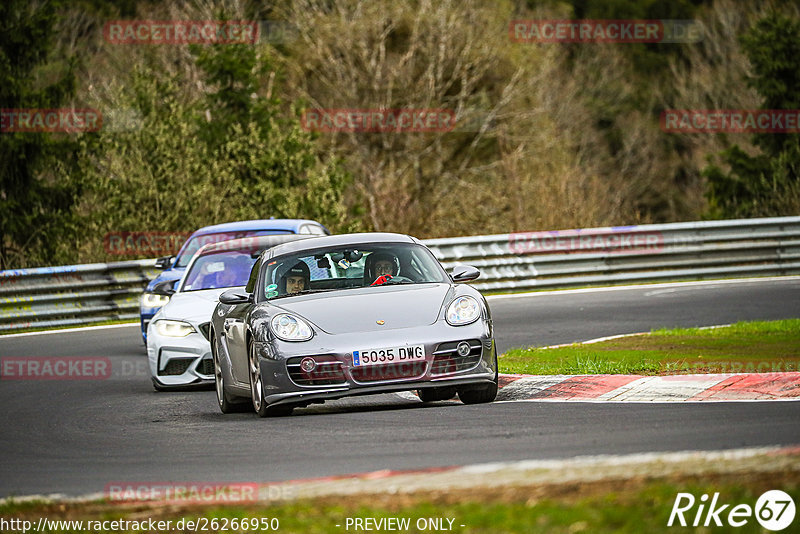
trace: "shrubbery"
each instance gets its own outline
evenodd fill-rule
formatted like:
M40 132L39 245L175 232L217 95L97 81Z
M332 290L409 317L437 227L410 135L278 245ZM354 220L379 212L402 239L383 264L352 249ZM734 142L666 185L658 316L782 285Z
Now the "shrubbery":
M798 149L797 135L669 134L659 129L662 109L797 107L797 7L778 0L755 5L726 0L686 1L467 1L371 2L280 1L275 4L183 1L163 6L143 0L114 3L95 0L68 4L9 0L0 9L0 107L93 107L104 111L105 128L92 134L0 134L0 268L111 260L101 247L105 233L125 231L191 231L200 226L245 218L292 217L317 219L334 231L373 230L408 232L421 238L744 216L798 214ZM507 25L511 19L566 19L571 18L700 19L707 31L697 44L527 44L510 42ZM120 45L103 40L103 23L119 18L161 20L271 20L293 27L288 39L251 45ZM299 117L308 108L448 108L469 124L445 133L312 133L303 130Z

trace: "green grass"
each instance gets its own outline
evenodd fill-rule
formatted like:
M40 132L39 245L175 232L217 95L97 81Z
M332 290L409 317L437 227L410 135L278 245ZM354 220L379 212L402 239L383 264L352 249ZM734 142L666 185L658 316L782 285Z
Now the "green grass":
M797 503L800 499L800 477L797 470L780 474L736 474L699 480L695 478L611 481L544 486L485 488L446 493L362 495L299 501L286 504L242 506L176 511L166 507L150 510L127 511L111 508L90 509L96 505L52 504L23 505L16 503L0 505L0 515L5 518L16 517L36 521L40 516L52 519L171 519L175 524L179 519L216 518L277 518L280 525L278 532L321 533L337 533L354 532L353 526L346 530L347 518L409 518L412 526L407 532L421 532L414 526L419 518L449 518L454 520L452 533L566 533L593 532L668 533L687 530L676 526L667 527L668 518L677 494L685 491L696 495L720 493L719 503L755 505L757 498L766 490L779 488L788 493ZM714 532L760 533L761 528L753 517L743 528L713 527ZM685 516L691 522L697 507ZM71 529L50 532L77 532ZM103 532L124 532L119 530L107 530Z
M800 318L766 322L741 322L730 326L710 329L668 329L656 330L646 335L626 337L593 344L577 344L553 349L541 348L511 349L499 358L500 371L504 373L537 374L635 374L649 375L691 373L736 372L783 372L800 370Z

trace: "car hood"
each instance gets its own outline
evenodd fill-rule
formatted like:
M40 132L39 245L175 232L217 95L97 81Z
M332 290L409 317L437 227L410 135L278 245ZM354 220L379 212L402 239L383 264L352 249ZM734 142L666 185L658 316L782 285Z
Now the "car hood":
M176 293L171 297L169 302L162 308L160 318L164 319L187 320L199 323L210 321L213 310L217 304L220 294L232 288L219 288L215 289L202 290Z
M281 299L273 304L287 311L295 313L309 320L323 330L331 334L354 333L413 327L433 324L439 316L441 308L451 289L451 284L426 284L368 288L341 291ZM378 322L383 320L384 324L379 326Z

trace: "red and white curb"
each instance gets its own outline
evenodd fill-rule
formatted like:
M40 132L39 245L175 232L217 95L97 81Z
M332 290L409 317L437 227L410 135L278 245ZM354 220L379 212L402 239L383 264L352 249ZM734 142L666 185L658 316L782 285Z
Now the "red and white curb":
M779 372L781 373L706 374L655 376L627 375L512 375L502 374L499 378L500 390L497 397L498 401L542 400L547 401L663 402L676 401L749 401L772 400L800 400L800 372Z

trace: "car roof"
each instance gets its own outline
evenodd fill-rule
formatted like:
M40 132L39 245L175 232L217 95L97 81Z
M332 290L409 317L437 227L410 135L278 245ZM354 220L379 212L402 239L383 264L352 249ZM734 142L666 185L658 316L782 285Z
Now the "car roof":
M419 240L411 236L403 234L391 233L370 232L364 233L342 234L330 236L318 236L303 240L285 243L268 249L265 253L270 257L286 254L290 254L323 247L332 247L348 245L359 245L371 243L406 243L421 244Z
M199 229L192 234L192 237L229 231L268 230L280 231L298 233L301 227L308 224L317 225L328 231L323 225L316 221L301 219L262 219L256 220L237 221L208 226Z
M222 251L232 251L236 250L243 251L249 250L254 251L267 249L288 242L313 238L314 236L306 234L277 234L273 235L256 236L236 239L207 244L200 248L196 253L197 256L212 254Z

